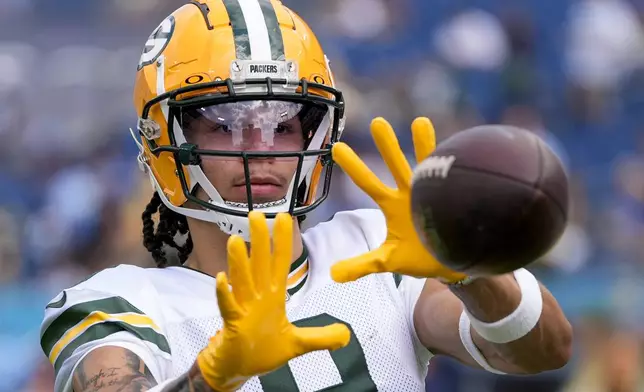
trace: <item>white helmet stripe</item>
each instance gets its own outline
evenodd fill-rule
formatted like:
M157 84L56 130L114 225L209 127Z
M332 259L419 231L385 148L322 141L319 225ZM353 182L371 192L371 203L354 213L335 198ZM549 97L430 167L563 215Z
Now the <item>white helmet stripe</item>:
M251 55L251 60L266 60L271 61L271 49L269 35L265 20L259 2L256 0L238 0L245 20L248 33L248 38L250 43Z
M266 61L275 60L284 61L284 43L276 13L270 0L223 0L231 23L236 47L236 55L239 60L245 60Z

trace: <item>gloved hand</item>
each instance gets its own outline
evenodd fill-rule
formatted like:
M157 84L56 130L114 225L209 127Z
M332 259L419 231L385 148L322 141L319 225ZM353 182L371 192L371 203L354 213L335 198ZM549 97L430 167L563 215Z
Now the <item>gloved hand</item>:
M390 124L383 117L372 120L371 129L372 136L379 151L395 179L398 189L393 189L382 183L349 146L343 143L336 143L332 150L333 159L359 187L373 199L381 209L386 219L388 232L385 242L377 249L354 258L338 262L331 269L333 279L341 283L355 280L372 273L390 272L417 277L437 278L446 283L453 283L465 279L466 275L453 271L442 265L425 249L414 227L411 212L411 186L412 170L400 147L394 131ZM436 145L435 132L432 124L428 118L417 118L412 125L412 131L417 164L427 158L434 150Z
M231 236L228 242L228 259L232 293L227 276L223 271L216 276L217 300L225 325L210 341L208 346L198 355L197 364L204 378L213 390L225 392L238 389L251 377L264 374L280 368L291 359L315 350L335 350L349 344L350 332L345 325L338 324L322 327L298 328L291 324L286 317L286 292L287 279L292 258L293 219L287 214L281 214L276 217L272 252L270 235L265 216L259 212L251 212L249 216L250 224L251 247L249 260L245 242L239 236Z

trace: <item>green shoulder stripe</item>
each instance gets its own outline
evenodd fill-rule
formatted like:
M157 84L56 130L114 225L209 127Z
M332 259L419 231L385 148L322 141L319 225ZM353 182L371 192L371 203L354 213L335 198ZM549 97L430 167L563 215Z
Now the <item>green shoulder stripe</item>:
M66 332L75 326L93 312L102 312L108 314L130 313L143 314L143 312L121 297L111 297L77 304L71 306L62 312L47 328L44 332L41 338L41 346L45 354L49 356L53 348Z
M161 350L170 354L170 347L165 337L151 328L145 327L135 327L123 322L122 321L94 324L69 343L65 347L57 358L54 364L56 374L64 362L78 348L84 344L107 337L115 333L126 331L132 333L142 340L150 342L154 344Z

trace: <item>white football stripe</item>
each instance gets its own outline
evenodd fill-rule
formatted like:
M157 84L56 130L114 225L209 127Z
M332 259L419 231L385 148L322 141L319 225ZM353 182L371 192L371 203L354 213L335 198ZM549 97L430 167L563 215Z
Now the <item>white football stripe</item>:
M271 49L269 35L261 7L257 0L238 0L243 14L248 32L251 50L251 60L271 60Z

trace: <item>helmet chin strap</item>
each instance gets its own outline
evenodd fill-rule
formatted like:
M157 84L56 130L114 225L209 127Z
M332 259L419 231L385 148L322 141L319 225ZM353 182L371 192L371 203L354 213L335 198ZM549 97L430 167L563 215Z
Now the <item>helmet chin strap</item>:
M279 200L263 203L253 204L253 209L259 209L273 207L282 205L287 202L287 198L285 197ZM233 202L224 200L224 203L229 206L239 208L248 208L250 204L239 202ZM213 203L212 199L210 202Z
M250 242L250 235L249 222L247 217L242 217L229 215L212 211L218 218L218 219L214 221L223 232L230 235L240 235L246 242ZM285 197L279 200L266 203L253 204L253 209L260 211L287 204L289 198ZM224 201L224 203L230 207L248 209L248 204L246 203ZM273 231L274 219L267 219L267 224L271 233ZM213 203L212 199L209 203Z

